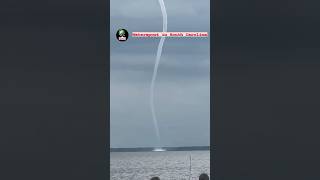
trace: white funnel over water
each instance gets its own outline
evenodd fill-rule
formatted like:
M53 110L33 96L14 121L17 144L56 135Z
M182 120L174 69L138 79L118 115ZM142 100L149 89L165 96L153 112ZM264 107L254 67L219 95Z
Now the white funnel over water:
M157 139L157 146L155 147L160 147L162 146L160 134L159 130L158 123L156 116L154 105L154 90L155 82L157 74L159 64L161 57L163 44L165 39L165 37L161 37L158 47L157 51L155 64L152 78L150 90L150 102L152 117L156 133ZM163 19L163 32L166 32L167 30L167 14L165 6L163 0L158 0L160 5ZM162 150L162 148L155 148L155 150L159 150L158 151Z

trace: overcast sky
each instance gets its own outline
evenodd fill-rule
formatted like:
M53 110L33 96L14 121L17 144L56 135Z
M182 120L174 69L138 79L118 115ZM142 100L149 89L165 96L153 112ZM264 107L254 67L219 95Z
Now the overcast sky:
M156 145L156 136L151 114L149 99L149 91L159 38L130 38L125 42L118 42L115 37L117 29L124 28L128 30L129 34L134 31L162 31L162 16L158 0L125 0L121 1L111 0L111 39L111 58L110 101L111 147L151 147ZM210 97L209 38L166 38L159 67L155 88L155 109L159 124L161 138L163 146L191 146L210 145ZM209 0L194 1L190 0L176 0L172 1L164 0L168 16L168 31L196 31L209 32L210 24Z

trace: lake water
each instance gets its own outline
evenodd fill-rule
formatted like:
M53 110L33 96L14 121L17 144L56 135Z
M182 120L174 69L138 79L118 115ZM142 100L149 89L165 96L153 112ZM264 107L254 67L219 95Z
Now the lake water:
M191 158L191 174L190 179L194 180L198 178L201 173L206 173L210 176L210 151L167 151L163 152L111 152L110 157L110 180L149 180L151 177L156 176L160 177L161 180L189 180L190 170L190 156Z

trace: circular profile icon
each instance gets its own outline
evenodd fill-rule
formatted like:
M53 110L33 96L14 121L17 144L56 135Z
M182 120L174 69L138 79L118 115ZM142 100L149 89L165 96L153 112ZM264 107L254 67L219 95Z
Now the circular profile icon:
M125 29L119 29L116 34L117 40L120 41L126 41L128 39L129 35L128 31Z

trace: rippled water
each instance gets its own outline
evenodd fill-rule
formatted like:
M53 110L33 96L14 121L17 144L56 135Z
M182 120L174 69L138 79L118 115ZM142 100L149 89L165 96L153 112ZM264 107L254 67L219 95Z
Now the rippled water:
M110 175L111 180L149 180L151 177L156 176L160 177L161 180L189 180L190 168L190 155L191 157L191 179L196 180L201 173L206 173L210 176L210 151L168 151L164 152L111 152L110 157Z

